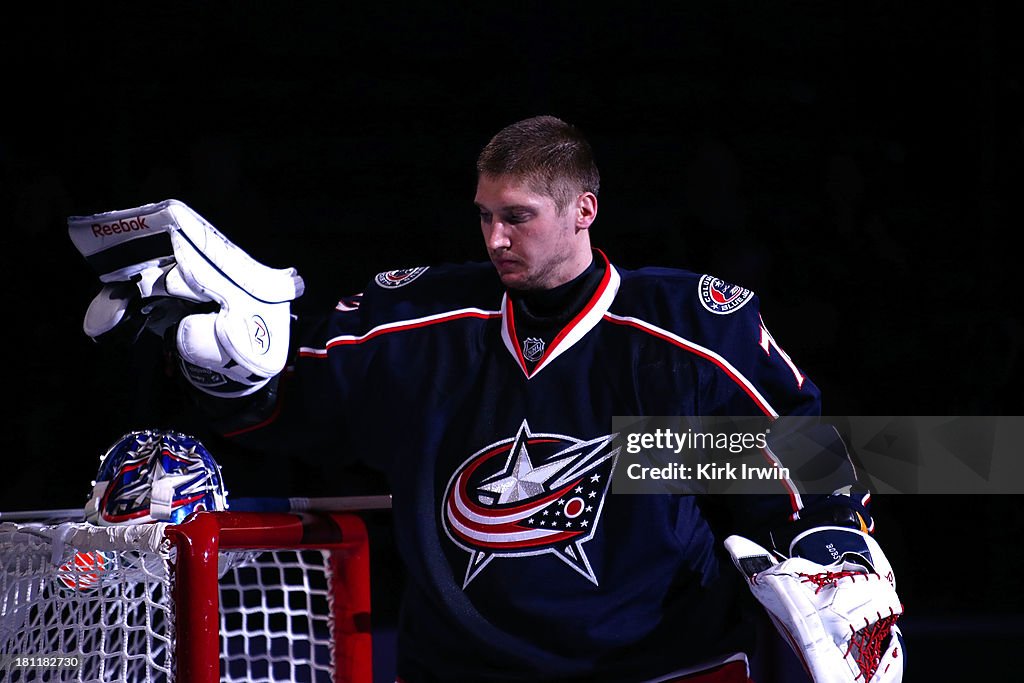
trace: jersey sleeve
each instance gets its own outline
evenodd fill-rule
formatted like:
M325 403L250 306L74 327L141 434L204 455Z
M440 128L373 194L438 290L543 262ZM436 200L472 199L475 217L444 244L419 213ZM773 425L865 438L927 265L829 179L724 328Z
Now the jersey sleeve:
M489 264L450 264L385 271L370 278L361 292L340 298L330 310L306 312L300 309L292 325L291 362L279 378L276 403L263 417L226 435L238 442L318 461L329 460L337 466L360 465L385 472L393 455L389 449L374 448L366 434L371 425L381 425L381 415L399 411L416 393L410 389L410 368L425 368L432 358L430 346L410 340L409 332L422 330L461 307L471 307L500 298L499 282Z
M266 387L252 396L241 399L207 399L202 396L195 397L199 411L215 431L239 446L301 459L309 459L326 452L345 461L355 462L357 458L345 455L344 443L347 431L352 427L351 410L353 398L359 396L373 358L374 346L346 344L346 340L363 338L373 326L374 311L365 305L367 298L361 293L340 298L334 307L319 311L300 310L293 317L290 335L289 361L284 370ZM371 301L380 309L387 302ZM344 353L331 352L336 348L344 347Z
M727 495L734 531L775 543L780 550L788 549L788 539L814 525L842 525L872 531L869 492L860 485L846 446L835 426L821 420L822 395L805 370L784 349L769 330L762 315L759 299L754 293L714 279L710 286L706 275L698 285L698 322L710 349L719 356L716 369L702 389L702 414L714 416L765 416L772 428L761 454L766 462L789 469L796 476L780 481L778 495ZM733 307L714 305L732 296ZM805 474L816 473L812 482Z

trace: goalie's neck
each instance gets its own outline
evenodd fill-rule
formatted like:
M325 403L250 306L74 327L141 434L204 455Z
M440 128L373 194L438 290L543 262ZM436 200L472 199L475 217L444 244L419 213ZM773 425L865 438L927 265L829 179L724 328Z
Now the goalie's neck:
M602 253L595 251L595 257L586 270L571 281L550 290L524 292L509 290L505 299L502 312L503 320L502 334L506 346L528 378L533 376L559 355L582 338L597 324L617 290L618 276Z

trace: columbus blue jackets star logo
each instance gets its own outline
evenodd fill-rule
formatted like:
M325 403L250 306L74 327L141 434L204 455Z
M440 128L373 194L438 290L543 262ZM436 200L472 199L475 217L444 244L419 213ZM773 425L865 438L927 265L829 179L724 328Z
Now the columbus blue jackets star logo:
M586 441L558 434L533 434L525 420L514 437L489 445L468 458L450 480L444 498L443 521L450 540L470 554L463 587L467 586L495 559L551 554L595 584L599 584L583 546L594 537L609 488L616 458L620 449L615 433Z

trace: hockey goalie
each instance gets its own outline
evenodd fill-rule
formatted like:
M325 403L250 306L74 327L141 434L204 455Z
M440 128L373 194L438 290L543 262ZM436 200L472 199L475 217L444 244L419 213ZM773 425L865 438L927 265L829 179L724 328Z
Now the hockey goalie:
M411 584L397 665L402 680L750 683L745 624L733 617L756 598L816 683L900 683L906 661L897 620L903 611L890 564L872 535L863 497L830 485L818 510L799 507L800 523L769 543L759 527L789 518L789 495L756 497L772 509L721 529L696 496L611 496L617 435L606 432L610 415L782 415L821 415L817 390L767 333L752 292L697 273L617 269L602 252L586 249L575 289L560 290L572 315L529 318L531 301L515 302L524 265L501 252L494 263L400 269L378 274L358 296L345 298L290 343L291 304L304 290L295 269L273 269L254 261L182 202L168 201L69 221L70 236L101 278L103 289L86 314L84 329L92 339L150 329L174 344L183 377L204 396L250 407L271 394L289 359L294 403L267 401L261 419L234 431L263 446L289 428L326 453L358 453L386 475L397 502L393 514ZM484 175L476 204L489 247L503 250L505 226L537 218L506 211L505 193L534 197L532 188ZM585 235L596 203L577 205L578 224L549 223L573 236ZM554 200L543 196L535 204L555 213Z

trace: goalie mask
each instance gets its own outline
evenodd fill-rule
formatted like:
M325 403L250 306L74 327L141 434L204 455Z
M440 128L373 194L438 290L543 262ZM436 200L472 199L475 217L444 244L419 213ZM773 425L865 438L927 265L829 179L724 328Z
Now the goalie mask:
M87 521L102 526L117 526L159 522L180 523L193 512L205 510L227 510L228 504L220 467L202 444L195 438L178 432L162 430L139 430L124 435L102 456L98 474L85 509Z

